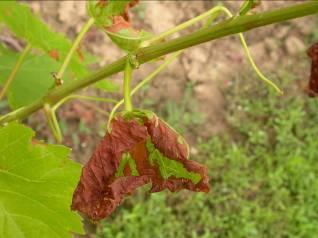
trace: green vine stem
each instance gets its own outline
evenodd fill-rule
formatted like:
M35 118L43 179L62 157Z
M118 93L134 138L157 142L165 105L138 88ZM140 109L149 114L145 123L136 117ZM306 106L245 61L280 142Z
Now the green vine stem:
M237 14L241 15L245 15L249 10L253 8L253 6L255 6L258 4L254 1L256 0L245 0L241 6L239 10L239 13Z
M146 42L142 43L145 45L149 45L164 38L184 29L200 21L209 16L210 18L206 24L203 26L205 27L212 23L212 22L219 14L223 9L219 6L216 6L208 11L196 17L177 26L160 34L160 35L154 37ZM167 66L180 55L183 51L184 50L182 50L175 53L169 58L165 60L166 61L144 79L134 88L130 94L130 97L141 88L150 81ZM110 125L113 118L117 110L125 101L126 100L122 99L114 106L112 110L108 119L107 128L108 132L112 131L111 130L111 126Z
M77 49L81 41L90 28L94 23L95 22L94 18L90 18L85 24L76 38L66 56L59 70L55 76L58 81L62 80L62 78L66 69L69 64L72 57L74 53ZM56 115L55 111L57 107L53 108L48 102L44 106L44 110L46 115L49 126L55 138L58 143L61 143L63 138L62 135Z
M233 17L232 13L225 7L221 6L217 6L198 16L175 27L162 33L159 35L145 42L145 45L149 45L154 42L158 41L173 34L186 28L198 22L203 20L204 18L209 17L208 21L204 25L203 27L209 27L213 22L222 12L227 14L229 17ZM169 64L178 56L183 52L183 50L176 53L170 58L164 62L162 66L160 66L151 74L140 82L134 89L130 95L131 96L151 80L163 69ZM252 58L243 35L241 32L239 35L244 49L249 60L253 68L259 76L262 79L275 88L279 92L281 92L278 87L265 77L260 71L257 67ZM108 131L111 131L110 124L117 110L124 102L123 98L122 100L117 103L114 107L111 112L108 120L107 127ZM248 8L250 1L247 0L241 8L242 9Z
M66 97L65 97L53 106L52 109L55 111L63 104L67 101L71 100L72 99L78 99L87 100L96 101L112 103L117 103L117 101L113 99L106 98L102 98L91 96L81 95L77 95L73 94L75 95L70 95Z
M166 31L155 37L146 42L145 44L148 45L152 44L154 42L159 41L165 38L166 37L171 35L184 29L189 27L194 24L204 19L205 18L210 17L204 27L206 27L210 26L215 19L222 12L226 14L229 18L233 17L233 15L226 7L222 6L217 6L202 14L171 29ZM243 34L239 33L240 40L247 58L251 65L254 70L259 77L261 79L266 83L275 89L278 93L282 95L283 93L279 88L278 86L264 76L255 63L249 50L245 39ZM245 12L245 8L249 8L250 1L245 1L243 6L241 7Z
M106 117L110 116L109 115L109 112L104 110L100 108L96 105L93 103L86 102L86 103L90 103L86 105L88 105L88 106L97 112L101 114ZM85 105L85 101L84 103Z
M200 15L173 28L162 33L143 43L145 45L150 45L153 43L182 30L200 21L209 16L210 16L210 20L208 21L206 25L210 24L218 15L219 11L223 10L218 6L217 6ZM145 78L134 88L130 94L130 97L141 88L148 83L159 73L174 60L183 52L183 50L175 53L169 58L164 61L160 66L149 75ZM110 133L111 128L110 127L111 121L113 118L118 108L124 103L124 99L122 99L114 106L111 112L108 120L107 127L107 128Z
M158 42L163 39L175 33L183 30L193 25L198 22L199 22L208 17L210 17L210 19L207 23L206 25L209 25L218 15L217 13L223 10L223 7L221 6L217 6L213 8L185 22L180 24L177 26L173 28L161 33L157 36L156 36L145 42L144 41L144 45L150 45L154 43L154 42Z
M252 67L256 73L259 77L261 79L266 83L275 89L278 93L282 95L283 93L283 91L276 85L270 80L265 77L256 65L253 59L243 34L241 33L239 33L240 40L242 45L244 49L244 51ZM227 17L233 17L233 15L228 9L224 7L222 10L224 12L229 16Z
M150 74L140 82L136 85L136 86L130 93L130 97L134 95L138 90L147 84L158 74L166 67L178 57L182 52L183 51L180 51L176 52L162 63L159 67ZM121 99L112 109L110 113L107 125L107 129L109 133L111 130L111 121L113 118L118 108L124 104L124 99Z
M57 120L56 115L54 111L49 104L45 104L44 106L44 110L48 123L49 126L57 143L61 143L63 139L61 131Z
M108 102L113 103L117 103L117 101L113 99L105 98L101 98L92 96L80 95L69 95L61 100L52 107L48 104L44 104L44 109L48 122L50 128L57 142L60 143L62 142L63 138L58 121L56 117L56 110L64 103L69 100L74 99L78 99L95 101ZM96 107L95 110L101 113L106 116L108 116L108 114Z
M75 51L77 50L80 43L90 28L94 23L95 22L94 18L90 18L85 24L82 28L80 32L73 43L71 48L65 58L62 65L59 70L55 77L58 79L62 79L62 78L67 67Z
M124 71L124 98L125 110L128 111L132 111L133 109L133 107L131 97L131 92L130 94L131 88L131 81L133 70L133 68L131 64L130 59L131 55L129 55L129 56L126 63Z
M309 1L311 2L302 3L257 14L240 16L233 18L217 24L212 27L202 29L184 36L139 49L136 53L137 59L140 64L150 61L164 55L206 42L234 34L247 31L259 27L271 24L318 13L318 1ZM0 124L6 123L14 120L23 119L39 109L43 108L44 104L48 103L52 105L69 95L98 81L124 70L127 59L127 55L95 72L79 80L71 81L53 89L49 92L41 99L27 106L20 108L1 117L0 118Z
M31 49L31 44L28 44L24 49L21 54L8 77L5 82L3 87L0 93L0 99L1 101L6 94L10 86L18 71L26 57Z

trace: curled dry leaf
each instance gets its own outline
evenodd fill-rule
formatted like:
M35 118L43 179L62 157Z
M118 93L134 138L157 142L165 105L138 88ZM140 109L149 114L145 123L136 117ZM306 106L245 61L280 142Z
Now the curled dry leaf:
M307 52L308 56L312 59L311 72L310 78L308 86L308 95L312 97L314 97L318 95L318 42L317 42L309 48Z
M152 184L150 192L157 192L167 189L174 192L183 189L195 191L209 192L209 185L206 167L198 163L188 159L189 150L186 141L164 122L155 115L153 113L151 117L128 118L122 115L113 119L111 132L106 134L103 140L97 147L92 157L84 167L82 173L81 178L73 196L72 209L77 210L88 216L91 220L99 220L110 215L126 196L131 194L139 187L148 183Z

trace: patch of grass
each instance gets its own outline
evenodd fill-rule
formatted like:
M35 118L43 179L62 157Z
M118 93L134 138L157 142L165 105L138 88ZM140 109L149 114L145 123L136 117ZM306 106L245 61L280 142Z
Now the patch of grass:
M209 238L213 237L228 238L244 238L249 237L270 238L296 237L301 238L318 237L318 128L317 124L318 118L318 100L309 98L295 93L295 82L285 74L283 77L285 96L277 97L256 80L248 80L243 82L234 82L233 87L240 84L239 91L232 88L227 92L228 110L228 121L234 132L226 138L216 137L206 141L200 140L197 145L198 155L194 159L206 163L209 168L212 190L209 194L195 193L185 191L175 194L168 192L157 194L148 195L143 191L139 191L136 196L127 199L125 203L109 218L102 223L99 230L98 237L103 238L150 238L154 237L177 238Z

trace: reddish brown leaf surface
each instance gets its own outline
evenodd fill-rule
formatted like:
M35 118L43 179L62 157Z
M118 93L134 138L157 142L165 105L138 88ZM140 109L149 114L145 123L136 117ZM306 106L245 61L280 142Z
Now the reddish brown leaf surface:
M131 29L131 26L130 21L126 21L123 16L114 16L113 19L113 24L110 26L105 28L107 31L115 33L118 32L123 29Z
M189 149L187 143L181 138L178 135L173 129L169 127L166 123L154 116L151 120L144 121L147 128L148 133L151 139L155 146L161 153L167 157L182 163L188 171L196 172L200 174L202 178L200 182L195 185L190 181L185 179L169 178L169 180L163 180L160 175L156 177L156 183L153 182L151 192L157 192L167 188L171 191L177 191L184 188L195 191L209 192L209 182L207 174L207 168L196 162L188 159L189 155ZM158 172L155 174L158 175Z
M313 97L318 95L318 42L309 48L307 52L309 57L312 59L311 72L308 88L309 92L308 93L309 96Z
M207 192L209 191L209 185L206 167L194 161L188 160L188 149L186 143L180 143L180 139L178 135L162 121L155 116L151 119L144 119L144 125L135 119L125 120L121 117L118 117L112 121L112 128L111 133L107 133L102 141L97 147L90 161L84 166L80 181L74 193L73 198L72 209L77 210L83 213L93 220L99 220L106 217L111 214L114 210L122 201L124 197L131 194L139 187L148 183L152 184L151 192L157 192L166 189L173 191L184 189ZM151 139L153 143L160 152L171 160L175 160L182 163L188 171L200 174L201 180L195 184L190 179L178 178L171 176L167 179L161 177L158 167L150 164L146 144L147 139ZM136 163L139 176L132 176L130 169L127 165L124 170L124 176L116 178L115 174L118 169L122 154L129 152Z

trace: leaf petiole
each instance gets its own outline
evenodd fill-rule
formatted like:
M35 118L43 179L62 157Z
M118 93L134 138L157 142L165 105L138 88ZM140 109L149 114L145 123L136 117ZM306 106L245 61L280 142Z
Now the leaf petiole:
M318 13L318 1L311 1L304 3L296 4L292 6L285 7L251 15L240 16L220 23L212 27L208 27L178 38L139 49L134 53L137 55L138 61L141 65L164 55L210 41L234 34L254 29L259 27L293 19L311 15ZM11 121L24 119L35 112L43 108L45 103L51 103L53 104L65 97L106 77L108 77L116 73L123 71L127 58L128 57L122 57L97 71L78 80L69 82L68 83L50 90L44 97L34 102L29 105L10 112L0 117L0 125Z
M158 41L159 41L175 33L185 29L193 25L198 22L202 21L204 18L211 17L211 19L207 22L209 23L210 21L210 23L219 15L216 13L223 11L224 6L216 6L211 9L203 13L198 16L187 21L183 23L182 23L175 27L163 32L160 34L152 38L144 43L146 45L150 45L155 42Z
M68 52L63 62L63 63L55 77L59 80L61 80L67 67L68 66L73 55L76 50L77 50L80 43L90 28L95 22L94 18L90 18L83 27L73 43L71 48Z
M3 87L0 93L0 99L1 101L6 94L9 88L17 73L23 62L25 58L28 54L31 49L31 44L28 44L24 49L21 54L16 63L10 74L5 82Z
M244 51L252 67L261 80L262 80L273 88L281 95L283 94L283 91L275 84L270 80L266 78L262 72L259 69L255 63L248 48L246 41L244 37L243 33L239 33L240 40L242 45L244 49ZM233 15L227 8L223 7L222 10L222 11L228 15L228 17L233 17Z
M167 31L162 33L159 35L143 43L146 45L148 45L156 41L158 41L168 36L184 29L209 16L210 16L210 18L206 24L203 26L205 27L212 23L219 14L223 9L223 7L221 6L216 6L210 10L182 24L178 25L178 26ZM134 94L141 88L148 83L159 73L167 66L179 56L183 51L183 50L174 53L166 60L155 70L149 75L145 78L131 91L130 96L130 97ZM123 99L122 99L114 106L109 116L108 122L107 125L107 129L110 133L111 129L110 124L118 108L123 104L125 100ZM130 56L129 56L127 61L131 61L132 57Z
M45 114L47 118L48 124L55 138L58 143L61 143L63 138L62 135L58 121L56 117L56 112L55 114L56 109L66 101L72 98L74 98L74 95L70 95L62 99L52 107L49 103L44 104L44 108ZM94 23L95 22L94 18L90 18L87 22L83 27L78 35L75 40L72 46L68 52L58 72L55 77L57 81L58 80L61 81L65 71L70 62L72 57L74 53L77 49L81 41L90 28ZM76 97L85 97L87 100L87 98L88 97L79 95Z
M134 87L130 93L130 97L133 95L140 89L148 83L157 75L166 67L178 57L182 52L183 51L179 51L174 53L167 59L155 70L140 82L137 84L135 88ZM115 105L110 113L107 125L107 130L110 131L111 129L110 125L113 118L117 110L120 106L124 104L124 99L122 99Z
M128 111L132 111L133 109L133 107L131 97L131 92L130 94L131 88L131 82L133 70L133 67L130 60L132 55L129 55L128 59L127 59L124 71L124 100L125 110Z
M146 42L148 45L152 43L160 40L166 37L184 29L204 19L205 18L210 16L210 18L204 26L204 27L208 27L215 19L217 16L218 18L219 13L224 12L229 18L233 17L233 15L226 7L222 6L216 6L208 11L173 28L162 33ZM275 89L278 93L282 95L283 93L281 89L275 84L264 76L255 63L253 59L249 50L243 34L239 33L240 40L242 45L244 49L244 51L252 67L256 73L259 77L261 79L266 83ZM254 2L255 1L248 0L247 1L246 0L241 8L240 15L241 13L241 15L245 13L253 6ZM241 10L243 9L244 11Z
M56 117L56 110L64 103L69 100L74 99L90 100L94 101L98 101L116 103L117 101L113 99L94 97L95 96L75 95L71 95L64 98L57 103L53 106L52 107L48 104L44 104L44 109L48 122L50 128L55 138L58 143L61 143L63 138L58 121ZM98 111L101 109L94 108Z
M63 138L62 139L62 135L56 116L55 112L48 103L44 105L44 110L48 123L49 126L57 143L61 143Z
M64 98L54 105L52 108L54 111L56 110L63 104L67 101L71 100L72 99L78 99L94 101L106 102L113 103L117 103L117 101L113 99L107 98L103 98L92 96L80 95L72 94L74 95L70 95Z

